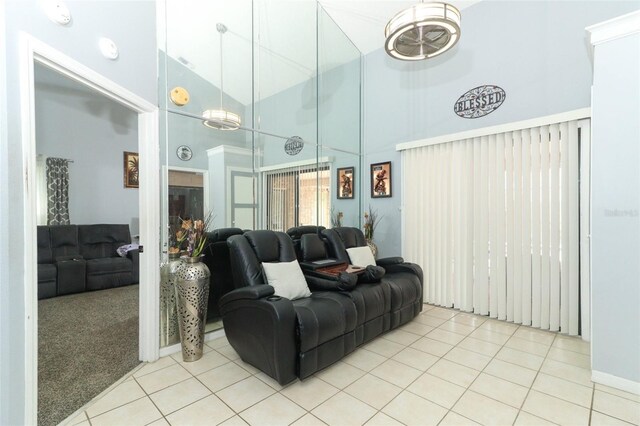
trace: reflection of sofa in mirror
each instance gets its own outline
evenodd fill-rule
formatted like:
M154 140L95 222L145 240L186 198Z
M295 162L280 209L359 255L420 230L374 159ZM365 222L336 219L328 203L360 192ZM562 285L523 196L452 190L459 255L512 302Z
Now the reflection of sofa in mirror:
M232 346L244 361L256 367L283 385L297 378L303 379L336 362L354 350L359 345L406 321L392 321L392 307L394 300L391 294L390 283L379 279L356 284L358 278L350 274L338 276L336 281L326 281L319 286L318 281L305 277L312 295L292 300L274 295L274 287L267 284L263 263L283 264L297 261L292 239L286 233L270 231L251 231L228 239L231 263L236 289L221 297L220 305L226 336ZM398 275L393 280L402 287L411 287L401 295L413 294L413 298L405 302L412 307L413 317L421 310L413 308L417 304L422 304L421 291L413 291L413 285L422 283L419 276L408 272L405 281ZM305 234L315 237L323 247L327 247L316 234ZM331 282L335 282L335 289L330 292Z
M118 287L138 283L139 279L139 250L130 250L125 257L118 256L117 248L132 243L128 224L97 224L95 225L76 225L38 226L37 232L38 246L38 298L41 299L68 294Z

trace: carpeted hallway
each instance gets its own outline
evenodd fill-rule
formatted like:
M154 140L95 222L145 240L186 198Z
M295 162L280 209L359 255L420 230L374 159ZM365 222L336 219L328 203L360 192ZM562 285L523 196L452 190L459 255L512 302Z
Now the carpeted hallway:
M56 425L138 365L138 285L52 298L39 301L38 338L38 425Z

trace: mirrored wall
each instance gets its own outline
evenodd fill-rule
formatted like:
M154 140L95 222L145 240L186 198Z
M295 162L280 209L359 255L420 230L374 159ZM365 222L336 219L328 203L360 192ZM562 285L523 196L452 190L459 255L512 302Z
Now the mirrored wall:
M213 215L211 230L228 228L285 230L299 225L320 225L329 227L339 219L343 226L360 226L362 209L361 114L361 54L321 6L312 0L163 0L159 6L160 48L159 52L161 128L163 255L165 261L171 235L169 229L182 218L200 219L210 211ZM237 130L219 130L203 125L203 111L222 110L239 116L241 123ZM167 315L161 315L162 346L177 343L177 336L168 332ZM221 325L216 310L209 315L207 331L218 329ZM218 298L229 287L211 280ZM161 312L167 303L161 300Z

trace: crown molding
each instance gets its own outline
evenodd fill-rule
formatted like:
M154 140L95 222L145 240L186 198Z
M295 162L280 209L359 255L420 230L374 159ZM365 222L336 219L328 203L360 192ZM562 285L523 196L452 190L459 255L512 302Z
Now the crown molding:
M640 33L640 10L639 10L603 22L586 27L586 31L590 33L590 42L593 46L610 41L636 33Z

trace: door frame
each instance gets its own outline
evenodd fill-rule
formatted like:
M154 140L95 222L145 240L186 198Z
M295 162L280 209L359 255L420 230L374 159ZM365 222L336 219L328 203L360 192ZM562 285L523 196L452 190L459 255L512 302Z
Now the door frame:
M159 252L160 243L158 231L160 224L159 191L159 152L158 107L70 57L28 34L20 33L20 82L22 174L25 178L25 184L23 234L25 243L23 256L24 262L25 346L25 424L35 424L37 419L38 346L37 252L36 187L35 77L34 69L37 62L95 91L138 114L138 148L140 157L144 159L140 164L139 208L140 224L140 240L148 247L140 257L139 312L139 360L152 361L159 357Z

